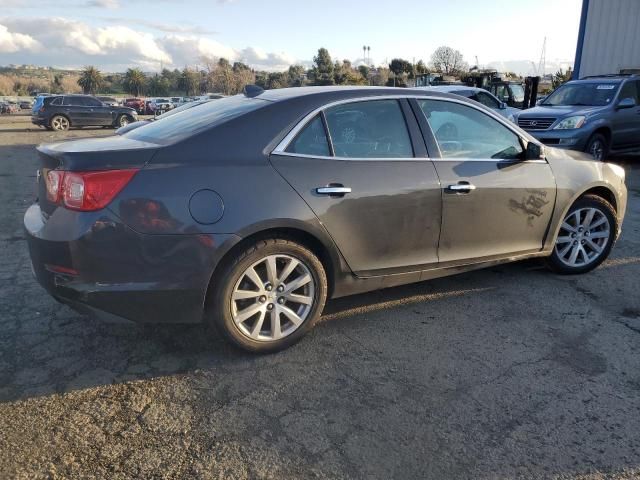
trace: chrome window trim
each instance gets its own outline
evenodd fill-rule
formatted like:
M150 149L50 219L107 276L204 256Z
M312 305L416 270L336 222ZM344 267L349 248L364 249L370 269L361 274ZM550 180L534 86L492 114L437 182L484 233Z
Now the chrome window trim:
M274 151L272 155L325 160L334 161L382 161L387 160L416 162L414 161L451 162L487 162L507 164L537 163L546 164L549 162L542 159L521 160L515 159L493 159L471 158L442 158L420 157L352 157L321 156L305 154L301 154L283 151L278 152Z
M463 100L453 98L429 95L401 94L395 95L386 95L357 97L333 101L315 109L303 117L279 143L272 151L271 154L339 160L420 160L418 161L430 160L436 162L446 160L458 161L461 159L445 159L439 158L429 159L425 157L415 157L415 152L413 157L391 157L375 158L369 157L361 158L337 156L329 157L322 157L311 155L291 153L286 150L295 137L315 116L324 111L335 106L339 105L369 101L393 99L398 100L405 99L446 101L460 104L474 109L496 120L505 127L520 138L523 139L523 132L527 135L524 131L487 107L486 110ZM501 161L496 159L465 159L465 161ZM547 163L547 160L542 160L520 161L521 162ZM544 145L536 141L540 146ZM527 141L531 140L524 136Z

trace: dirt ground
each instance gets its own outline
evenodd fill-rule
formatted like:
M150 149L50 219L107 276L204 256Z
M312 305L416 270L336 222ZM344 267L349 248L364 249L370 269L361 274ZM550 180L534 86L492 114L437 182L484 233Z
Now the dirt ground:
M207 335L201 326L150 326L102 323L79 315L52 300L32 279L21 218L34 198L37 144L67 138L112 134L103 128L56 133L32 127L26 115L0 118L0 453L0 478L217 478L221 479L378 478L490 479L497 478L640 478L640 156L615 158L626 168L630 199L623 234L606 264L585 276L563 277L549 273L536 262L525 262L329 302L319 327L293 348L272 356L246 355Z

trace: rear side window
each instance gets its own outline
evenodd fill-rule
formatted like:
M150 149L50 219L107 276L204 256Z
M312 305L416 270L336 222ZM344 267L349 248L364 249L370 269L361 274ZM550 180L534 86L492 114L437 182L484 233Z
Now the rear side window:
M513 132L496 120L474 108L453 102L436 100L418 100L418 104L426 116L440 148L442 158L479 159L519 159L523 151L519 137Z
M311 121L305 127L295 138L288 147L286 151L292 153L316 156L330 156L330 152L327 137L321 117L318 115Z
M62 104L62 97L57 97L52 100L51 99L50 105L57 106L63 105ZM38 102L36 103L40 103L42 102Z
M334 148L335 156L357 158L413 158L413 151L405 120L399 103L395 100L371 100L340 105L330 108L325 112L329 131Z
M174 143L183 139L197 134L205 130L262 107L271 103L257 98L248 98L241 94L211 102L206 103L196 108L188 109L167 117L161 116L155 121L124 134L123 136L137 140L166 145Z

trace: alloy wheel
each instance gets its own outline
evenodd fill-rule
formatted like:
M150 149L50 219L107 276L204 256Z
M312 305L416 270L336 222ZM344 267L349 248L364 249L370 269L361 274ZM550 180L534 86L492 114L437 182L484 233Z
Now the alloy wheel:
M233 320L238 329L245 335L254 340L267 342L278 340L291 334L301 326L310 314L315 301L315 281L308 266L302 261L289 255L275 254L266 257L253 264L243 272L232 291L231 310Z
M555 248L557 255L561 262L570 267L582 267L590 264L598 259L604 251L611 236L609 220L603 212L596 208L582 208L569 213L562 224Z
M51 125L54 130L67 130L69 127L69 122L67 118L61 116L57 116L52 119Z
M597 139L592 142L592 143L589 148L589 152L593 157L596 160L600 160L601 162L604 158L604 152L605 148L603 142Z
M129 121L127 116L124 115L120 117L119 126L122 127L123 127L129 124Z

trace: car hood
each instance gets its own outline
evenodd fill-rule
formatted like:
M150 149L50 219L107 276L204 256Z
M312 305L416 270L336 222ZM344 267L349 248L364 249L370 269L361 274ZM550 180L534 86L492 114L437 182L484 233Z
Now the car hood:
M547 117L559 118L577 115L588 115L595 111L602 109L604 107L592 106L539 106L523 111L519 114L518 118Z

